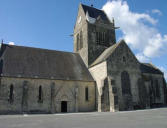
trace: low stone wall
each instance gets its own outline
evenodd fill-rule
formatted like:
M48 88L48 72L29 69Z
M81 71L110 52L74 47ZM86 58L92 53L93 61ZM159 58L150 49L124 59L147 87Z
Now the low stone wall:
M62 111L61 102L66 100L67 104L67 112L91 111L95 111L95 83L93 82L76 81L64 80L57 80L39 79L17 78L3 77L1 78L0 87L0 112L1 114L16 113L58 113ZM85 100L85 88L88 88L88 101ZM11 92L11 86L13 86L13 92ZM39 89L41 85L41 92Z

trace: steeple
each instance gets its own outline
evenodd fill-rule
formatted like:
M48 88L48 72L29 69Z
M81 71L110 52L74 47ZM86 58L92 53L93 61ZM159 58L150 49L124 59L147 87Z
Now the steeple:
M110 21L107 16L103 10L97 9L91 6L87 6L82 4L79 5L77 20L74 29L74 52L79 53L82 58L84 61L87 67L92 64L101 53L107 48L116 43L115 30L114 21Z

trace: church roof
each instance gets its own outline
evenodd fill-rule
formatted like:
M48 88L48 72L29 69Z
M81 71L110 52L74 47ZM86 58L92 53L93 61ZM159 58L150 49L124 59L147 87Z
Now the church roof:
M122 41L123 43L123 40L120 41L120 42L113 45L108 48L95 60L91 65L92 66L93 66L102 62L106 60L114 51L119 45Z
M103 20L107 20L108 22L108 19L106 15L103 10L96 9L96 8L85 5L81 4L81 5L83 8L85 14L85 16L88 11L90 17L95 18L95 19L100 16Z
M64 80L73 80L90 81L94 81L92 77L84 63L79 54L75 53L57 51L37 48L26 47L13 45L1 44L0 57L0 75L3 76L14 77L35 78L57 79Z
M142 72L142 73L146 73L157 74L163 74L159 69L152 64L150 63L142 63L140 64L140 68Z

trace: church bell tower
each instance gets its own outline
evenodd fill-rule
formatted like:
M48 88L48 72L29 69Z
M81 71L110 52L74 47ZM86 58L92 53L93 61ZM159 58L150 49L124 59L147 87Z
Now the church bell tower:
M92 63L102 54L104 50L116 43L115 31L114 20L112 21L111 22L103 10L96 9L96 8L80 4L79 6L77 19L74 28L74 51L75 53L79 53L80 55L87 67L91 66Z

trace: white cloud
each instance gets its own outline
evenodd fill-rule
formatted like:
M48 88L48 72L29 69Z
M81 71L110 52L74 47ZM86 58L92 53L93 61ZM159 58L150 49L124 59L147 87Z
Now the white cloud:
M151 59L145 56L141 53L137 53L139 54L136 54L137 59L141 62L149 62L150 60Z
M162 12L161 11L157 9L153 9L152 12L152 13L157 14L161 16L162 14Z
M115 26L119 26L123 34L123 37L129 46L130 45L133 50L137 50L138 51L137 56L140 60L145 61L154 57L158 57L159 56L163 53L166 52L165 48L167 48L167 35L161 35L155 27L155 25L159 21L153 18L149 15L145 13L139 13L130 11L129 7L126 1L120 0L116 0L118 1L110 1L106 3L103 7L103 9L106 13L111 21L114 16L115 22Z
M163 72L164 72L164 76L167 81L167 69L163 68L165 67L159 66L161 67L157 67Z
M7 44L11 45L15 45L15 43L14 42L10 42Z

